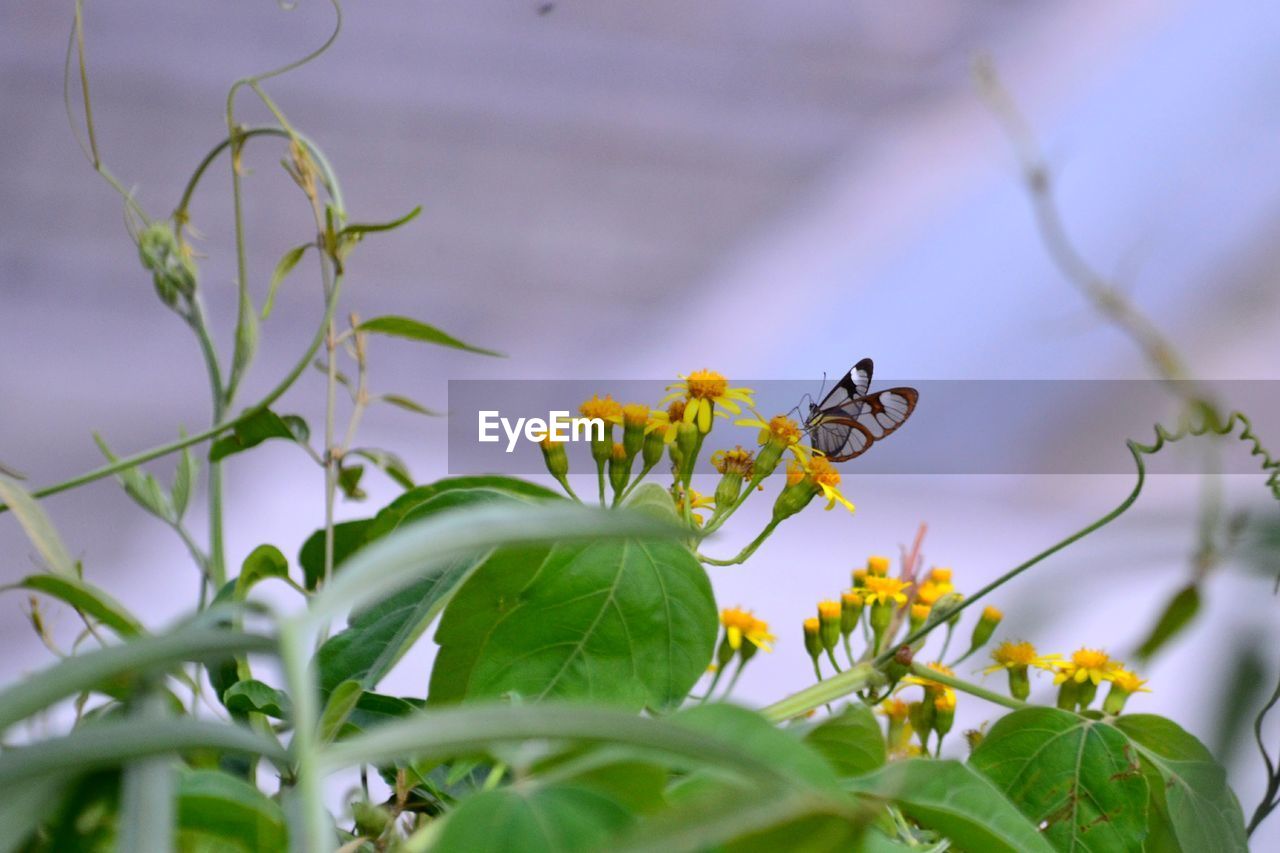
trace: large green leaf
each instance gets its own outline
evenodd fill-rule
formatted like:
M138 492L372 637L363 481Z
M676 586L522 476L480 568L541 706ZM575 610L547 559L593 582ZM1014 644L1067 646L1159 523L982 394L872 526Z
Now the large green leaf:
M1158 798L1157 806L1167 815L1174 834L1182 849L1191 853L1207 853L1248 850L1243 811L1228 782L1226 773L1203 744L1171 720L1155 715L1129 715L1118 718L1113 724L1128 737L1144 761L1152 765L1163 781L1163 786L1151 793Z
M954 761L913 759L889 764L877 771L846 782L847 788L860 794L892 803L922 826L935 831L949 839L959 848L994 853L1036 853L1053 849L1032 824L996 787L990 780L964 764Z
M516 848L523 853L576 853L607 849L606 840L633 821L631 814L617 802L595 790L568 785L536 786L518 784L468 797L446 819L433 850L475 853L505 853Z
M847 705L839 714L829 717L808 732L804 739L807 744L823 756L840 776L858 776L869 772L883 765L886 759L886 748L884 734L871 709L861 702L854 702Z
M772 724L754 711L728 704L708 704L687 708L672 716L672 721L679 725L734 744L743 755L749 755L767 764L797 784L835 792L840 788L837 775L818 750Z
M222 772L210 770L189 770L182 775L179 782L177 811L180 849L253 853L260 851L280 851L286 849L287 839L283 810L277 803L260 792L257 787L242 779Z
M321 690L326 694L343 681L355 679L367 689L374 688L423 633L467 574L484 561L484 552L463 557L434 566L427 574L392 596L351 614L348 628L327 640L316 655ZM354 522L342 532L342 557L344 561L371 541L385 536L403 524L414 522L446 510L488 503L524 501L554 494L535 486L502 478L460 478L411 489L378 514L374 520ZM314 554L307 553L315 536L304 545L301 557L304 567L314 562Z
M0 590L23 589L48 595L69 605L110 628L122 637L132 637L144 633L143 626L122 604L103 590L74 576L59 574L48 573L29 576Z
M1043 826L1044 837L1058 850L1095 852L1139 850L1147 833L1148 788L1135 751L1124 735L1110 725L1054 708L1030 708L1013 712L998 721L971 756L970 765L988 777L1036 826Z
M708 578L694 555L680 543L661 541L615 540L499 549L472 572L447 607L435 636L440 648L431 676L429 702L436 704L515 693L532 700L556 697L616 703L629 708L669 709L681 702L709 664L718 628L714 599Z

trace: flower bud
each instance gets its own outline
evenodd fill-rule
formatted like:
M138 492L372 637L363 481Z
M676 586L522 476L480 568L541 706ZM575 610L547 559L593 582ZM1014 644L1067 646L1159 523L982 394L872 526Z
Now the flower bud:
M841 595L841 631L844 636L848 636L858 625L864 608L864 600L859 592L847 591Z
M931 611L930 605L916 603L911 605L909 613L909 629L913 632L922 627L928 618Z
M922 702L911 702L908 706L908 718L921 743L922 748L927 749L928 736L932 730L936 711L935 704L927 698Z
M645 436L642 448L642 460L644 468L652 468L661 460L665 446L663 429L656 429Z
M195 266L181 246L171 224L166 221L156 221L142 230L138 237L139 254L144 267L152 273L155 290L165 305L184 314L196 290L197 282ZM182 307L177 306L180 299L183 303Z
M1061 683L1057 699L1057 706L1063 710L1074 711L1078 703L1079 691L1079 684L1072 679L1069 678Z
M819 603L818 610L820 625L820 638L824 649L830 651L835 648L841 637L842 613L842 604L836 601L824 600Z
M623 443L628 459L634 459L641 449L645 438L645 429L649 419L649 407L642 404L628 404L622 407Z
M994 606L986 606L983 611L980 618L974 628L971 640L971 651L982 648L991 638L996 628L1003 618L1002 612Z
M941 740L952 728L954 721L956 706L956 697L954 691L945 688L934 697L933 704L935 712L933 722L933 729Z
M820 637L820 620L815 617L811 617L804 620L803 624L804 640L805 648L810 657L816 661L823 651L822 641Z
M615 494L620 493L626 486L630 476L631 461L633 457L628 456L625 446L621 443L614 443L611 450L608 473L611 486Z
M1078 683L1077 702L1079 710L1084 710L1091 704L1096 697L1098 690L1098 685L1089 679L1084 680L1086 681Z
M890 565L889 557L877 555L868 557L867 564L867 573L872 576L883 577L887 576Z
M863 568L853 570L851 575L853 589L859 589L866 586L867 570Z
M569 469L569 465L566 452L562 442L553 441L549 436L544 438L539 442L543 454L545 463L550 474L559 481L567 475Z
M869 619L875 643L874 647L877 651L881 648L884 636L892 621L895 610L894 603L878 601L871 607Z

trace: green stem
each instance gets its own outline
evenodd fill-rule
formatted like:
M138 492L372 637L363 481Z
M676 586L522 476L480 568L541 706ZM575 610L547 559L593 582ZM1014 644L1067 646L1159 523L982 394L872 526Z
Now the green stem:
M324 807L323 794L323 776L318 763L320 747L317 736L319 713L317 688L313 671L309 665L311 640L310 631L305 630L303 623L293 620L283 623L279 632L280 652L286 681L292 701L294 733L289 749L295 768L296 785L294 791L301 816L292 846L294 850L311 851L329 850L334 846L330 831L330 817Z
M842 672L842 670L837 661L833 649L827 649L826 653L836 673L838 674Z
M868 663L862 663L848 669L841 673L795 693L761 710L761 714L771 721L777 723L799 716L846 695L884 683L884 676Z
M67 480L32 492L32 497L41 498L60 493L106 477L205 441L231 429L268 407L287 391L309 365L324 340L329 319L333 314L340 288L336 285L326 306L326 311L320 328L303 355L282 381L264 397L236 417L220 422L205 430L127 457L122 457L113 462ZM0 514L9 509L8 505L0 504Z
M726 566L740 564L749 558L772 533L780 523L776 520L771 520L757 537L750 543L734 558L725 560L716 559L698 553L699 560L709 565Z
M642 483L644 479L652 470L656 466L657 462L655 462L642 468L639 473L624 490L621 494L615 501L615 505L619 505Z
M1031 707L1028 703L994 692L975 684L940 672L918 662L913 662L910 666L910 671L916 676L936 682L999 705L1016 710Z
M722 701L727 699L732 693L741 676L746 664L745 660L739 659L739 662L734 672L721 697Z

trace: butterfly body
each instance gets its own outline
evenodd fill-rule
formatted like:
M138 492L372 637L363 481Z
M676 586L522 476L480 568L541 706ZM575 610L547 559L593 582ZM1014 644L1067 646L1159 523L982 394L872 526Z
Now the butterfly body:
M914 410L919 395L915 388L896 387L869 394L873 365L872 359L865 358L856 363L817 404L811 403L804 425L812 446L833 462L843 462L861 455L876 441L884 438L899 428Z

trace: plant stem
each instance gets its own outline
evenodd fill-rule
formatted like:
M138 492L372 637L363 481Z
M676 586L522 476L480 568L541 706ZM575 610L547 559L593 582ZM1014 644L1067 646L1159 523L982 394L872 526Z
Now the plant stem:
M773 532L780 523L776 520L771 520L765 527L759 535L732 559L722 560L708 557L700 553L696 556L703 562L710 565L725 566L739 564L746 561Z
M913 662L910 666L910 671L916 676L936 682L1005 707L1017 710L1030 707L1029 703L994 692L975 684L940 672L918 662Z
M793 694L761 710L761 714L771 721L776 723L802 715L825 704L857 691L884 683L884 676L868 663L863 663Z

